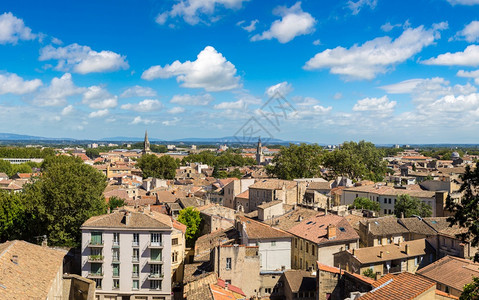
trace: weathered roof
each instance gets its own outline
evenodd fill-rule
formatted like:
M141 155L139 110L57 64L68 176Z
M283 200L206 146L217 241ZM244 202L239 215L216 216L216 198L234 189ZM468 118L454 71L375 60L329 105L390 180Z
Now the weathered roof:
M275 227L287 231L293 227L299 224L304 220L312 217L318 215L318 211L313 210L300 207L295 207L297 208L278 217L273 217L272 221Z
M273 201L267 202L257 206L259 208L264 209L280 204L282 205L283 201L279 200L275 200Z
M8 241L0 245L0 299L46 299L55 278L61 270L66 252L36 245L23 241L16 240L12 241ZM12 256L16 256L16 264L14 257Z
M232 227L226 229L221 229L205 235L201 236L196 240L195 245L195 253L194 260L195 262L202 261L209 261L210 257L210 253L212 249L216 246L226 244L230 244L234 243L238 236L236 229Z
M412 218L401 218L397 221L407 228L408 231L416 234L420 234L428 236L436 235L437 234L436 230L435 230L420 218L414 217L410 217ZM447 217L445 217L441 219L447 219ZM440 218L436 218L434 219L438 219Z
M357 186L349 188L344 189L344 191L352 192L356 192L373 193L378 195L387 196L397 196L407 194L413 197L424 198L431 198L435 196L435 191L430 191L418 189L412 185L405 188L406 189L400 188L396 188L389 186L379 185L371 185Z
M126 228L135 228L168 229L172 228L153 216L155 212L148 213L134 212L128 212L123 210L121 211L116 211L112 213L92 217L83 223L82 228L92 227L95 228ZM127 212L129 215L129 218L127 222Z
M249 198L249 189L237 195L236 198L250 199Z
M331 190L331 182L311 182L307 184L307 190Z
M303 270L288 270L283 273L286 282L290 288L292 293L296 293L302 291L316 291L316 276L311 274L311 272Z
M276 179L265 179L257 182L250 186L248 187L251 189L262 189L275 190L279 190L283 188L283 186L287 189L291 189L297 186L297 182L293 181Z
M372 285L376 288L360 297L361 300L377 300L382 299L409 300L418 297L432 289L435 290L435 283L424 278L423 277L406 272L397 275L387 274Z
M264 239L285 238L292 238L292 235L289 233L280 229L274 228L266 224L241 216L237 216L237 220L238 220L242 223L244 231L245 231L249 239Z
M400 259L418 256L422 256L426 254L426 248L428 244L425 239L419 239L401 243L400 245L396 244L390 244L372 247L368 247L351 250L347 250L347 252L354 256L361 264L367 264L385 261ZM409 254L406 253L406 246L409 246Z
M417 271L416 273L429 279L456 289L462 291L465 284L472 282L472 277L479 277L479 263L475 263L470 260L449 256L445 256L439 260Z
M319 245L320 244L332 242L356 240L359 239L359 235L353 228L345 218L337 215L331 214L326 215L322 214L317 214L317 215L304 221L288 230L290 233L313 242ZM328 239L327 234L327 228L331 225L336 227L336 236L332 239Z
M377 218L373 219L369 219L361 222L363 225L368 227L368 232L374 236L384 236L391 235L408 233L407 228L402 225L398 223L397 218L393 216L387 216L385 217Z
M369 284L371 284L375 282L375 280L369 277L353 273L346 272L346 271L339 268L327 265L322 264L318 261L317 264L318 270L336 274L342 274L346 273L358 279L359 280Z

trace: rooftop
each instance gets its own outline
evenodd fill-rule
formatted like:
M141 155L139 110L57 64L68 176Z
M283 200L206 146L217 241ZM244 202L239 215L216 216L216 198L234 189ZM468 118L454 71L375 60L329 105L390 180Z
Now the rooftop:
M296 187L297 186L297 182L293 181L276 179L265 179L257 182L249 187L251 189L260 189L275 190L279 190L283 188L284 187L287 189L291 189Z
M428 244L425 239L419 239L406 242L402 242L401 244L390 244L372 247L368 247L362 248L351 250L347 250L347 252L354 256L361 264L369 264L378 262L394 260L406 258L410 257L421 256L426 254L426 248ZM409 246L409 254L406 253L406 246Z
M316 291L316 276L311 274L311 272L303 270L288 270L283 273L286 282L290 288L292 293L296 293L302 291Z
M171 229L171 225L163 222L167 222L166 217L165 220L159 219L162 217L155 214L162 215L155 212L150 212L146 213L121 210L122 211L114 211L113 213L101 215L92 217L83 223L81 229L88 228L118 228L116 229L125 228L123 229L132 228L157 229ZM168 222L171 224L171 220Z
M243 228L247 235L249 239L263 239L286 238L290 238L293 236L287 232L280 229L274 228L264 223L260 222L241 216L237 216L237 220L241 222L243 226Z

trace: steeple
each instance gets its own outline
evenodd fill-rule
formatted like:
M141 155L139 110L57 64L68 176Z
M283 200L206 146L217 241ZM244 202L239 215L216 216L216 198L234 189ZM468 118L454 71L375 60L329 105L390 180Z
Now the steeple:
M147 130L145 130L144 147L142 153L143 154L150 154L151 152L150 147L150 143L148 139L148 135Z
M264 161L263 149L262 148L261 138L259 137L257 146L256 155L256 161L258 165L261 165Z

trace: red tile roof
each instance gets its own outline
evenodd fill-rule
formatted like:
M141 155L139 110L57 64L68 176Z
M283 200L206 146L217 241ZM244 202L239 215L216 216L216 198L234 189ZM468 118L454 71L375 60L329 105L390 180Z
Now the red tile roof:
M347 273L352 276L360 280L369 284L373 284L375 281L375 280L369 277L363 276L358 274L346 272L345 270L342 270L338 268L322 264L318 262L317 261L317 266L319 270L336 274L342 274Z
M237 219L241 222L246 233L249 239L260 239L283 238L292 238L292 235L289 233L280 229L274 228L268 225L242 216L238 216Z

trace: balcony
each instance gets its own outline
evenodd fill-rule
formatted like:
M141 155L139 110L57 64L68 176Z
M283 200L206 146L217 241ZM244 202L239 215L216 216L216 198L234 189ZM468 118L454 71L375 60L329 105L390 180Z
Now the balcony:
M138 263L139 261L139 256L132 256L132 262L134 263Z
M151 273L148 275L148 279L151 280L162 280L164 278L164 274L156 273Z
M103 255L89 255L88 258L88 262L97 263L103 263L104 257Z
M112 262L115 263L119 263L120 261L119 257L112 257Z
M119 248L120 246L120 245L119 241L113 241L112 246L112 248Z
M150 241L148 245L148 248L158 249L159 248L163 248L163 242L152 242Z
M132 247L139 247L139 241L133 241L132 243Z
M149 258L148 261L149 264L163 264L163 261L161 257L159 258Z
M88 278L102 278L103 276L103 271L98 271L100 272L89 272L88 274Z
M100 240L90 240L88 246L93 248L102 247L103 247L104 243L103 240L99 241Z
M120 273L118 272L113 272L112 277L115 278L119 278L120 277Z
M132 272L132 278L139 278L139 272Z

